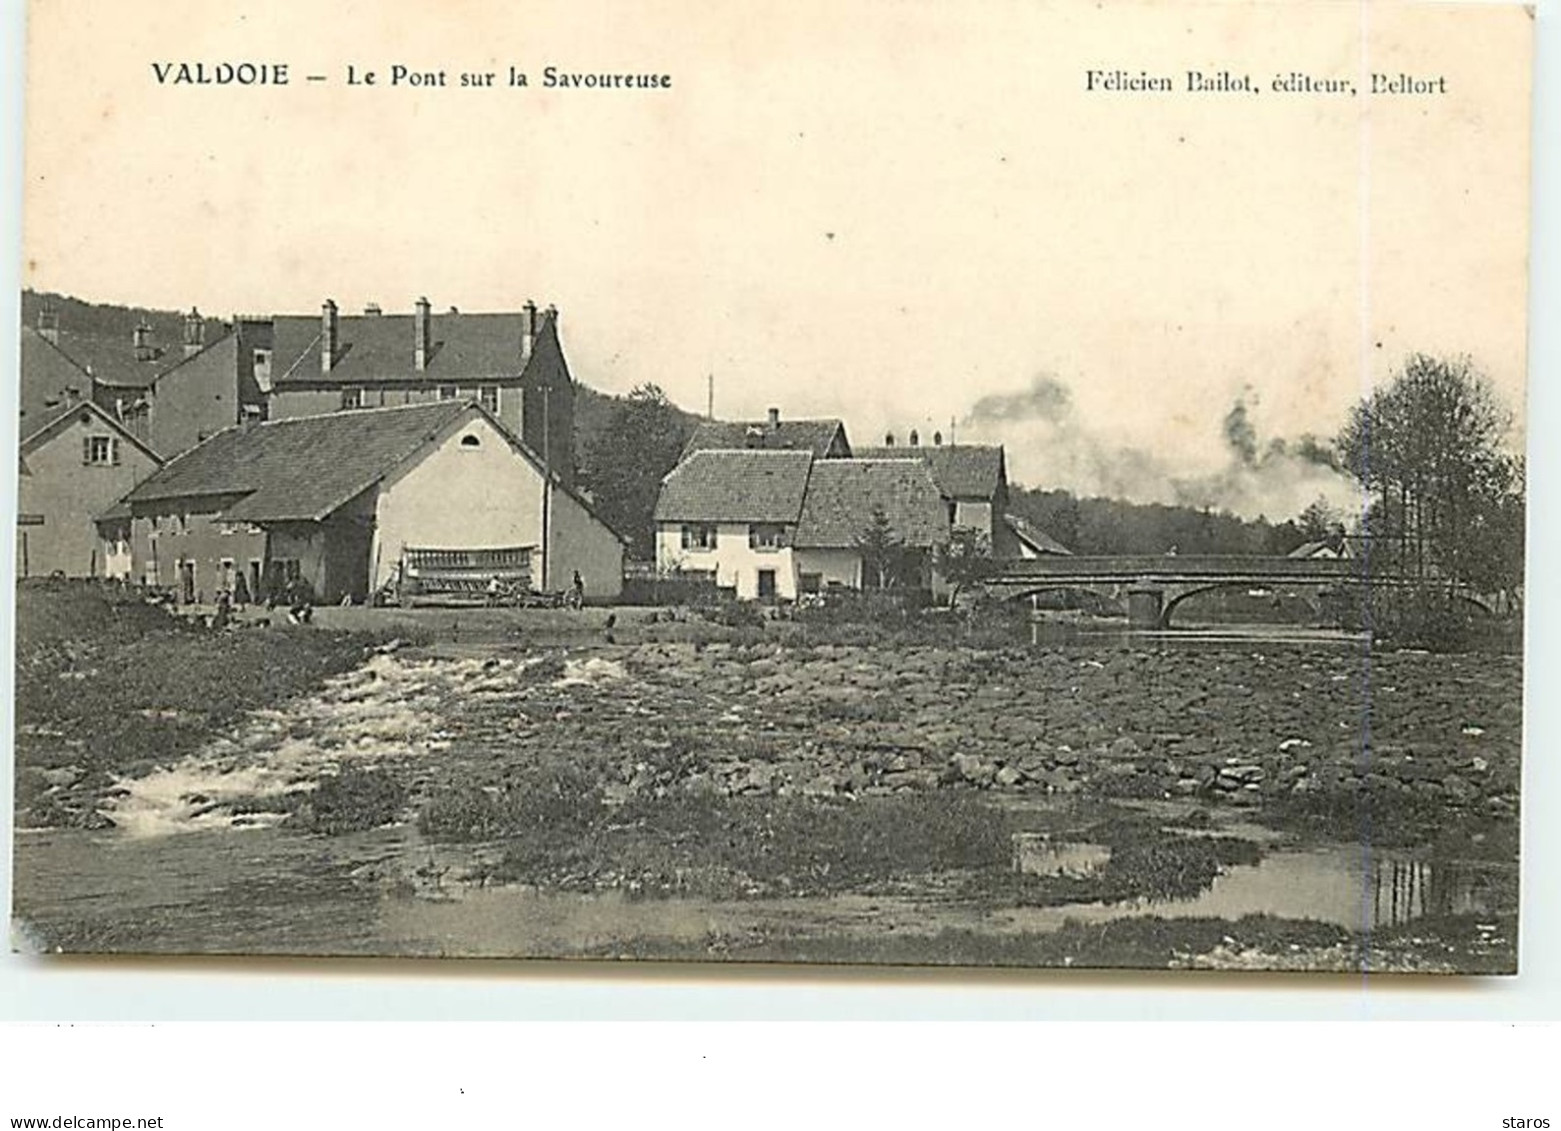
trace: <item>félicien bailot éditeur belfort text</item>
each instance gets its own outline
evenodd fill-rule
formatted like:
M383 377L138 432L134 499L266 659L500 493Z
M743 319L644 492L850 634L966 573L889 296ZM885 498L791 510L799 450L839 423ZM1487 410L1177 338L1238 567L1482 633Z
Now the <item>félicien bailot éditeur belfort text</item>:
M1364 76L1322 75L1291 69L1262 77L1243 70L1220 68L1168 73L1121 69L1087 69L1084 73L1084 88L1088 93L1143 95L1256 95L1357 97L1363 94L1374 96L1434 97L1449 94L1446 76L1439 74L1415 74L1400 72L1371 72Z

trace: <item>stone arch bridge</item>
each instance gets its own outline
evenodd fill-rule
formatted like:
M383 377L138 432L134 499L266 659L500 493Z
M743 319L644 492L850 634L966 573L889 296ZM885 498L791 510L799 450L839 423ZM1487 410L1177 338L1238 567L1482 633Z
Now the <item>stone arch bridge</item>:
M984 582L987 592L1000 597L1025 597L1045 591L1080 589L1116 595L1126 590L1130 627L1143 629L1168 628L1175 608L1190 596L1219 589L1285 586L1327 588L1368 584L1398 586L1411 583L1403 577L1364 576L1361 562L1349 559L1290 558L1247 555L1179 555L1059 556L1001 560ZM1478 599L1460 592L1459 596L1490 612Z

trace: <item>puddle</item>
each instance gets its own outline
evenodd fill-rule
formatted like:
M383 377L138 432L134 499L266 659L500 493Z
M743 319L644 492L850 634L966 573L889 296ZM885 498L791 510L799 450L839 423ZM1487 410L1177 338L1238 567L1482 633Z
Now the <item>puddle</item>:
M1230 866L1203 892L1192 898L1004 910L993 914L1004 926L1025 930L1056 930L1067 918L1094 923L1141 915L1181 918L1213 917L1232 920L1255 914L1322 921L1355 931L1399 926L1427 916L1501 913L1516 906L1516 869L1480 863L1419 858L1409 854L1364 852L1358 845L1275 851L1255 865Z

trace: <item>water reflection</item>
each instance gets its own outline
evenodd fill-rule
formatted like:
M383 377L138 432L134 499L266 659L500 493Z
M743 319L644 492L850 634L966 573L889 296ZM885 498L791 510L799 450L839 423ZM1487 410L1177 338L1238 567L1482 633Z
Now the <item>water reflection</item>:
M1503 869L1486 864L1376 852L1357 846L1333 847L1275 852L1256 865L1232 867L1217 877L1208 890L1191 899L1134 901L1100 908L1092 920L1150 913L1167 917L1215 917L1233 919L1254 913L1321 921L1356 930L1398 926L1429 915L1494 914L1515 902L1515 893L1506 891L1516 879Z

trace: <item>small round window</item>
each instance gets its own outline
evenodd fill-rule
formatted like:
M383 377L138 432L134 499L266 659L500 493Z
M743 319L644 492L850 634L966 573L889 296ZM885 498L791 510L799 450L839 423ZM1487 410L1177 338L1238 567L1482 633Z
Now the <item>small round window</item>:
M461 446L468 448L476 448L480 447L481 442L478 436L474 434L468 434L463 436L460 442Z

